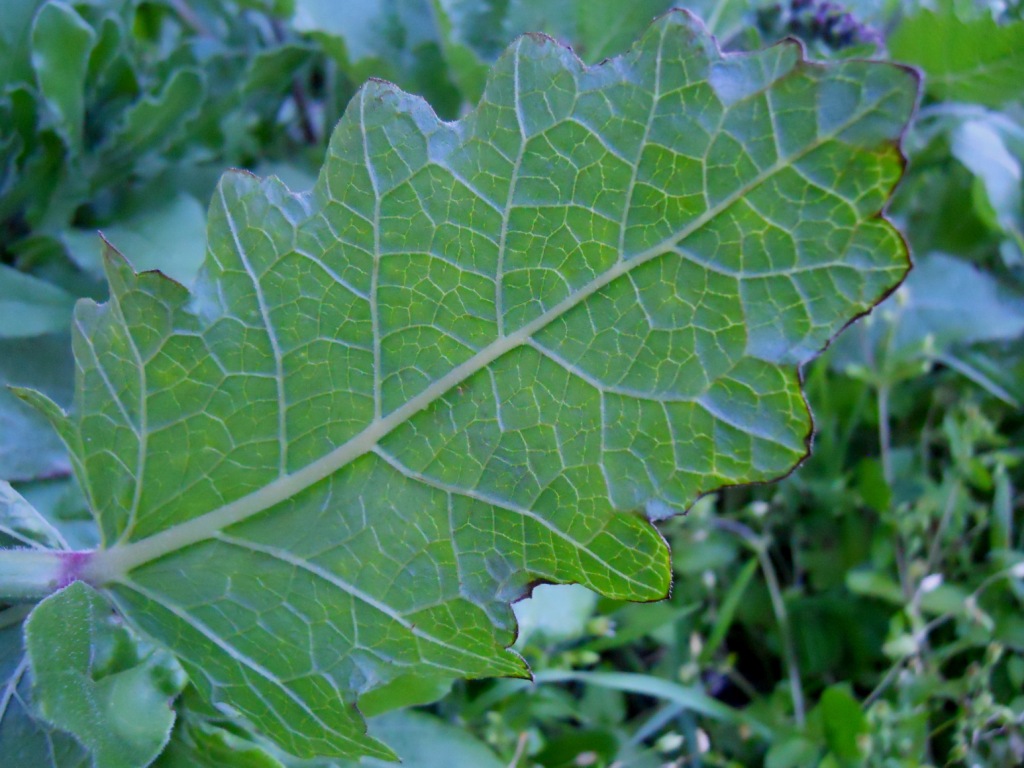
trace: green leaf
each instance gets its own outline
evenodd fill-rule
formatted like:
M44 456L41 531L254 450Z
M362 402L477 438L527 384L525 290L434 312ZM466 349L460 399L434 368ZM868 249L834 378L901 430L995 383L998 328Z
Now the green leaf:
M714 625L700 653L700 663L705 666L713 659L714 655L724 640L727 632L732 624L736 611L747 588L758 568L759 563L757 558L753 557L746 564L733 581L718 610Z
M536 634L553 643L579 639L586 633L586 626L595 609L597 597L593 592L578 584L563 585L541 585L532 591L531 595L515 604L514 609L518 630L516 648L523 648Z
M627 49L655 18L673 7L673 0L636 0L627 4L616 0L593 0L586 2L551 3L544 0L511 0L508 4L503 29L505 40L529 32L539 31L544 32L567 44L571 44L577 55L587 63L594 63Z
M869 724L861 709L860 703L855 699L846 685L835 685L826 689L822 695L818 708L826 743L831 753L840 765L849 766L860 765L864 755L860 741L869 731Z
M1018 21L1000 25L985 11L975 19L963 20L948 6L942 11L921 10L902 20L888 40L888 46L893 59L920 66L926 72L925 87L929 94L939 99L966 101L995 106L1021 98L1021 74L1024 70L1024 22Z
M371 732L382 740L394 745L396 753L404 763L428 768L504 768L504 764L483 744L461 729L424 714L413 712L398 712L377 718L371 726ZM362 761L363 765L383 764L376 761Z
M0 480L0 547L59 548L67 548L62 535L52 525L7 482Z
M404 765L420 768L504 768L505 764L499 761L490 749L471 735L466 728L455 726L423 713L407 711L372 717L369 721L370 732L375 736L392 744ZM197 721L176 732L175 737L155 764L155 768L290 768L353 768L358 764L342 760L326 760L300 761L239 735L205 722ZM393 768L394 763L368 758L357 763L365 768Z
M805 766L818 765L822 750L820 746L810 740L796 736L788 739L776 742L767 752L765 760L765 768L805 768Z
M980 218L993 228L1004 231L1024 247L1024 201L1022 197L1022 161L1008 150L996 121L980 120L968 120L957 126L952 135L951 152L977 179L974 195Z
M853 365L866 366L873 360L882 360L892 364L944 355L949 350L963 345L984 341L1016 339L1024 332L1024 296L1012 287L1001 283L995 276L961 260L944 254L935 253L919 258L909 278L869 321L859 323L854 331L841 337L831 360L839 369Z
M65 689L60 685L68 680L65 665L68 659L87 657L94 675L110 681L108 696L101 692L93 701L100 719L97 727L116 726L118 714L130 721L130 733L167 708L163 701L181 685L180 670L167 653L139 652L137 642L124 627L114 626L109 618L86 620L80 616L58 613L50 618L58 626L43 628L47 643L41 664L37 649L36 665L31 665L23 630L31 605L16 605L0 610L0 750L5 768L75 768L89 764L99 768L119 762L103 762L101 754L95 753L95 763L76 740L39 716L38 701L53 703L53 695L73 697L73 710L83 705L80 688ZM6 482L0 481L0 547L68 549L61 534ZM71 648L61 644L66 635L77 632L92 636L83 646ZM158 684L157 697L136 695ZM91 589L79 583L69 590L87 592L99 599ZM48 599L45 604L60 603L63 592ZM134 707L148 708L145 713L135 713ZM59 681L49 674L58 669ZM142 766L143 762L131 762L131 766ZM58 725L68 727L64 719ZM43 687L42 698L36 696Z
M175 702L177 717L170 741L154 764L154 768L284 768L284 761L290 759L271 743L248 730L244 721L216 710L189 685ZM334 760L322 764L326 768L338 768ZM318 764L305 762L303 768L319 768Z
M734 709L712 697L696 687L688 687L650 675L612 672L580 672L556 670L546 670L535 675L535 683L546 684L572 681L603 688L648 696L676 704L687 710L715 720L745 725L762 737L770 735L769 727L740 710Z
M56 127L73 152L81 150L85 113L84 90L89 58L96 36L90 25L69 5L55 0L44 4L34 19L32 31L32 61L39 89L55 116Z
M261 745L255 743L232 732L203 721L177 726L169 744L154 764L154 768L284 768L283 764Z
M371 717L405 707L425 705L433 703L441 699L451 691L454 680L451 674L431 674L427 672L416 672L395 677L385 684L366 692L359 699L359 711L366 717Z
M37 336L43 334L66 331L70 321L75 298L54 285L0 263L0 339Z
M62 404L71 401L73 389L74 365L72 358L70 338L65 334L13 339L0 339L0 476L16 482L70 474L71 466L66 451L58 436L49 429L43 416L16 396L8 387L12 385L36 388Z
M154 764L154 768L284 768L283 764L259 746L245 740L223 729L210 727L198 733L187 743L174 737Z
M84 768L90 764L88 752L67 734L56 730L38 718L31 705L31 680L24 648L22 627L23 621L29 610L29 606L16 606L0 611L0 749L5 765L38 768Z
M559 4L543 0L512 0L506 3L482 3L477 0L432 0L443 49L453 75L469 102L476 103L482 93L489 65L502 51L507 40L528 32L543 32L572 47L576 54L587 63L595 63L628 48L654 18L673 7L671 0L636 0L626 3L616 0L568 0Z
M37 12L45 0L9 0L4 7L4 23L0 25L0 93L4 93L10 87L20 83L34 83L35 78L31 65L31 33L32 23Z
M95 548L98 543L98 531L77 481L74 477L67 476L57 478L43 479L19 484L18 490L34 508L44 514L47 520L56 527L68 544L68 548L82 550Z
M40 602L25 624L26 646L34 680L33 691L36 710L49 723L71 733L91 751L95 768L144 768L158 756L167 742L175 716L170 701L184 682L165 653L153 653L139 664L127 639L116 638L108 659L104 659L104 634L113 631L108 626L109 607L98 593L81 582L76 582ZM104 661L114 669L102 675Z
M873 597L901 607L905 601L904 594L900 586L887 576L867 569L850 571L846 575L846 586L853 594Z
M109 243L123 252L131 253L134 267L140 271L157 269L183 285L190 285L198 272L206 253L206 222L203 208L195 198L185 193L179 193L174 196L119 220L103 229L103 235ZM104 244L94 230L72 229L64 232L63 239L74 262L82 269L102 276Z
M363 87L337 127L315 189L296 196L278 180L226 174L211 205L207 261L191 292L157 274L135 274L115 252L107 256L111 303L80 302L76 315L77 395L68 418L36 395L66 440L104 541L80 574L103 589L132 623L176 652L199 691L296 755L394 755L364 731L356 699L402 675L424 673L471 677L528 674L514 652L512 602L538 581L579 583L612 599L653 600L666 595L671 577L666 543L641 512L660 518L721 485L777 478L805 456L810 422L797 367L894 286L908 268L903 241L879 213L902 170L897 141L916 99L916 78L904 69L876 63L807 64L793 42L753 55L723 56L693 17L677 12L656 23L629 55L590 69L547 37L521 37L496 64L479 107L458 123L441 123L424 102L377 81Z
M342 13L334 0L296 0L294 26L298 31L308 33L334 58L353 82L359 83L369 77L388 79L425 96L433 106L447 116L456 116L460 99L455 87L449 82L441 53L441 46L431 0L349 0Z
M275 97L291 88L295 74L303 67L310 58L315 49L307 45L290 44L258 52L247 64L241 89L243 94L252 98L260 96L264 98Z
M184 133L184 129L199 112L205 93L205 80L199 71L187 68L175 70L159 92L142 98L125 111L119 124L108 136L104 143L97 172L101 179L115 170L148 153L164 149Z
M397 712L376 718L371 723L370 731L375 736L393 746L397 755L404 764L418 768L506 768L505 764L499 760L489 748L469 734L466 730L443 722L434 717L419 712ZM360 761L359 766L379 768L390 768L394 764L373 759Z

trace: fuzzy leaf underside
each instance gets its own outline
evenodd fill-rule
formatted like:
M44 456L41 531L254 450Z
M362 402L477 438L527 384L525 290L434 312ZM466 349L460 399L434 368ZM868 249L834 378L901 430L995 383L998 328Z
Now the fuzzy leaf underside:
M72 737L51 727L39 718L32 705L31 686L28 658L24 647L23 620L28 612L27 608L20 606L0 611L0 742L3 746L3 758L6 764L14 766L29 766L41 768L85 768L91 765L88 752Z
M793 42L751 55L722 55L697 20L679 11L657 22L630 53L590 69L547 37L520 37L495 64L479 107L457 123L440 123L425 102L378 81L362 87L334 132L320 178L311 193L293 194L278 180L228 173L211 204L206 265L191 292L157 273L135 274L117 253L108 253L109 304L80 303L75 315L76 400L68 418L40 400L65 440L105 541L86 574L134 624L176 653L200 691L297 755L392 754L366 734L355 704L359 695L404 675L525 675L524 661L507 649L516 632L509 604L536 581L577 582L616 599L653 600L666 594L670 577L666 545L647 519L686 509L701 492L784 475L805 455L811 421L799 387L798 366L896 285L909 265L902 239L879 214L903 168L897 141L916 100L916 79L906 69L877 63L809 64Z

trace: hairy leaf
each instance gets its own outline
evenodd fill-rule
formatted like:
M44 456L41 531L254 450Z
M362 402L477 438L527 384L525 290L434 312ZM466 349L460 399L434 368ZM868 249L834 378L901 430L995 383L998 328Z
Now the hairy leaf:
M108 637L119 631L108 625L109 607L95 591L81 582L76 582L44 600L35 608L25 624L25 641L35 682L33 688L36 709L45 720L77 737L91 751L96 768L139 768L149 765L161 752L169 737L175 716L169 701L181 688L165 653L159 651L140 663L135 659L125 668L103 675L97 668L106 655L118 656L123 652L116 639ZM111 648L104 654L104 639Z
M14 766L29 766L41 768L83 768L90 764L88 752L70 736L54 729L38 717L31 705L31 682L28 660L24 649L22 624L30 609L26 606L15 606L0 611L0 742L4 763Z
M0 743L6 765L70 768L86 764L99 768L138 768L149 764L162 749L175 716L169 702L185 683L182 671L171 655L139 641L112 613L101 597L84 583L76 582L35 606L15 605L0 609ZM10 485L0 480L0 546L26 548L40 552L67 548L65 537Z
M799 386L798 366L900 281L909 264L900 236L879 214L902 169L897 140L915 101L916 78L903 68L871 63L807 64L793 42L753 55L723 56L697 21L675 12L654 25L630 54L590 69L547 37L523 36L494 65L480 106L458 123L441 123L423 101L375 81L360 90L333 135L322 174L310 194L293 194L279 181L232 172L223 178L211 207L206 265L191 291L155 273L135 274L115 252L107 256L111 303L80 302L76 314L77 395L70 417L35 395L66 441L105 542L82 571L133 623L177 653L197 687L221 709L240 714L293 755L393 755L366 733L355 704L360 695L407 675L526 675L524 661L507 649L516 631L509 604L537 581L578 582L608 597L650 601L666 594L670 576L667 546L649 521L686 508L700 494L727 484L772 479L804 457L811 423Z
M32 607L26 605L0 606L0 743L4 764L58 768L75 768L88 764L88 753L71 737L54 729L38 717L31 704L31 677L23 637L23 625ZM6 482L0 481L0 546L35 549L64 547L63 537L40 513Z

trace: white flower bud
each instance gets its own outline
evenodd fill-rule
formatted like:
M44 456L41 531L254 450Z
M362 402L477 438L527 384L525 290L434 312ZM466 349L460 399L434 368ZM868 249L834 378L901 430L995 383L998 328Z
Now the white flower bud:
M943 575L940 573L934 573L926 576L921 580L919 589L922 594L926 594L932 592L943 584Z

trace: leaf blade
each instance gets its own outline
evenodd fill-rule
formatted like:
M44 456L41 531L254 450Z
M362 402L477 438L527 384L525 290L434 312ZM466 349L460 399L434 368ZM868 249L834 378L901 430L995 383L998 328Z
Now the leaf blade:
M666 594L669 572L666 543L637 510L683 509L712 487L779 477L804 456L810 425L796 369L852 317L869 309L907 270L905 247L879 213L903 166L896 142L916 97L916 82L905 70L855 61L827 68L805 63L792 43L755 55L723 56L697 22L680 12L658 22L629 56L589 69L546 37L525 36L496 64L480 107L460 123L441 123L424 103L380 82L365 86L334 133L326 165L312 193L293 195L278 180L226 175L211 208L207 265L191 293L155 274L135 275L116 252L107 255L112 302L78 305L75 344L80 371L70 446L108 547L93 558L86 572L137 626L172 646L205 696L247 718L295 755L392 754L367 736L353 704L356 697L416 668L465 676L525 675L523 661L509 651L515 624L508 605L534 581L577 581L608 596L651 600Z
M122 669L115 668L100 676L97 667L101 633L112 631L104 625L105 604L99 594L81 582L76 582L43 600L32 612L25 623L25 646L33 677L34 707L45 721L72 734L91 752L95 768L135 768L148 765L157 758L169 739L176 714L169 701L185 682L180 678L171 684L175 690L166 690L166 656L158 653Z

